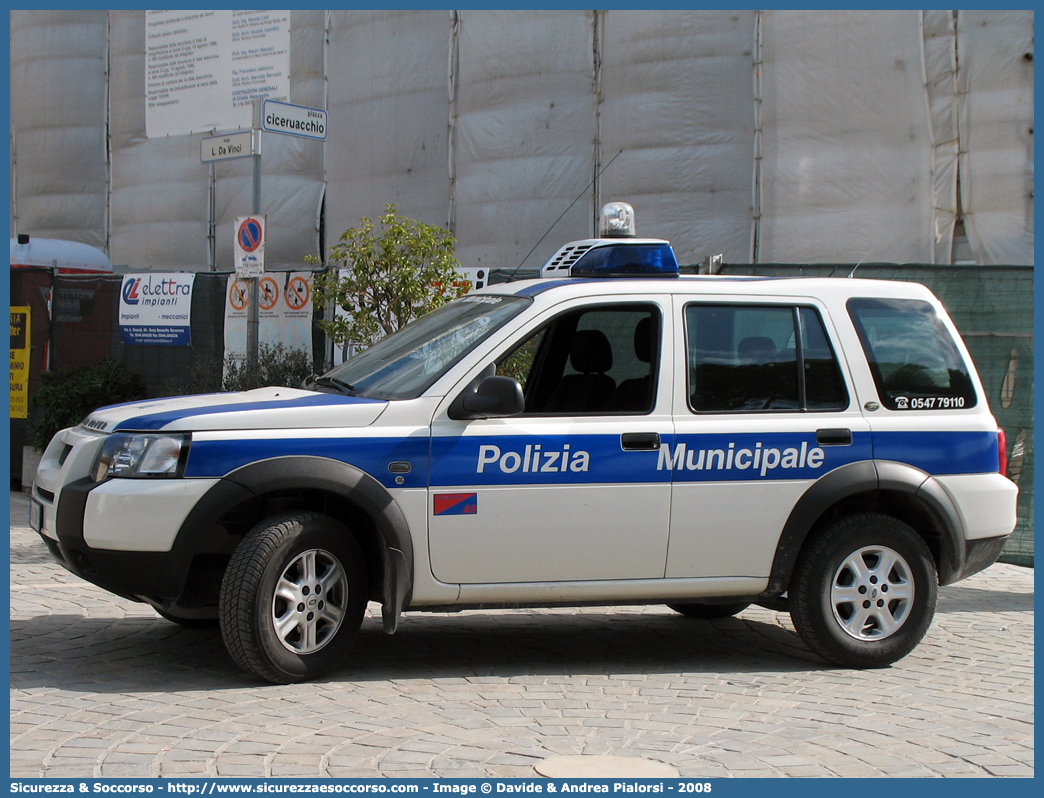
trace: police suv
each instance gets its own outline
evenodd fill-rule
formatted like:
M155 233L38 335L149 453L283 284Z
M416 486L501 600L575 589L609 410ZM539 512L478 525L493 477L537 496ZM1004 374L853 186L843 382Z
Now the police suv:
M240 668L269 682L296 682L328 672L343 662L369 601L381 603L384 631L393 634L404 610L663 602L684 616L703 619L731 616L753 603L788 608L802 640L827 661L853 668L882 667L908 654L927 632L938 589L993 564L1015 524L1017 487L1004 476L1005 445L969 355L940 302L922 285L871 280L681 276L668 242L634 237L633 210L622 202L604 209L602 238L568 243L543 267L541 279L495 285L457 299L298 389L280 388L164 399L102 408L54 438L43 457L32 491L31 520L53 556L73 573L120 596L150 604L164 618L186 625L218 621L226 647Z

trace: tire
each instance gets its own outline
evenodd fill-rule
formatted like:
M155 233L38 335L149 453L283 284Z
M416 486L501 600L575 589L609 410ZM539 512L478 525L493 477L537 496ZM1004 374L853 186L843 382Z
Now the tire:
M910 526L888 515L867 513L836 519L805 546L791 580L789 592L791 617L802 640L818 655L837 665L859 669L885 667L912 651L927 632L934 614L938 589L936 565L925 543Z
M342 663L360 627L368 596L367 577L361 548L349 531L334 519L314 512L298 512L267 519L253 528L234 551L222 583L219 602L220 628L225 645L235 664L248 673L266 681L283 684L307 680L327 673Z
M694 602L674 603L666 605L671 609L689 618L704 620L722 619L734 616L750 606L750 602L716 603Z

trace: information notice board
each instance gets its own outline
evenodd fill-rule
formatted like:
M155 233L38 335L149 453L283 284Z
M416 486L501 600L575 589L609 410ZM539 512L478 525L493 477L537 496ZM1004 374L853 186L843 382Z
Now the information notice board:
M178 10L153 10L146 13L146 133L149 138L200 132L228 131L252 127L252 99L288 99L289 92L290 11Z
M31 345L30 336L30 307L10 307L10 333L11 337L10 356L10 419L26 419L28 415L28 389Z

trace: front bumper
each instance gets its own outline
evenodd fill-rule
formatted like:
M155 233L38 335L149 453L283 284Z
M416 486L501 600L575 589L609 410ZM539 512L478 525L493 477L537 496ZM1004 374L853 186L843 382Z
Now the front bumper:
M252 498L252 493L241 486L221 480L199 481L193 490L205 490L201 497L188 507L187 516L180 515L168 550L159 551L101 548L91 545L85 537L85 530L93 525L86 519L106 504L92 496L108 483L94 483L88 477L65 484L56 498L53 526L49 524L40 534L49 551L59 563L76 575L112 593L136 600L146 598L172 602L185 596L190 571L205 576L200 567L220 570L228 556L212 556L213 549L203 541L212 531L211 525L228 510ZM134 503L133 519L141 528L152 524L164 526L163 520L156 517L146 485L141 484L142 492ZM121 528L131 529L125 518ZM210 566L205 565L208 557L214 561ZM46 534L53 530L56 538Z
M131 599L139 596L180 597L196 552L213 550L201 545L197 534L207 535L214 520L243 500L244 489L216 491L224 505L204 500L220 480L154 479L112 479L97 484L87 476L107 435L81 426L59 431L43 454L32 488L33 509L39 508L39 534L53 557L71 572L114 593ZM197 510L202 506L212 515L201 521ZM194 536L190 543L181 539Z
M130 598L142 595L152 595L174 599L180 594L188 567L180 567L172 550L151 552L96 549L87 544L84 536L85 518L90 495L100 485L87 477L65 485L58 497L53 527L57 537L56 541L50 540L45 533L41 535L51 552L62 565L78 576L116 594Z

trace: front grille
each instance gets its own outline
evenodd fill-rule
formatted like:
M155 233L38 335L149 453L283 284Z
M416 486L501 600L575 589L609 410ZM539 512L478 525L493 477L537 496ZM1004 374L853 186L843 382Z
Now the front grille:
M36 485L35 490L37 495L48 502L53 504L55 498L55 494L40 487Z
M74 447L72 445L66 444L63 449L59 457L59 466L63 465Z

